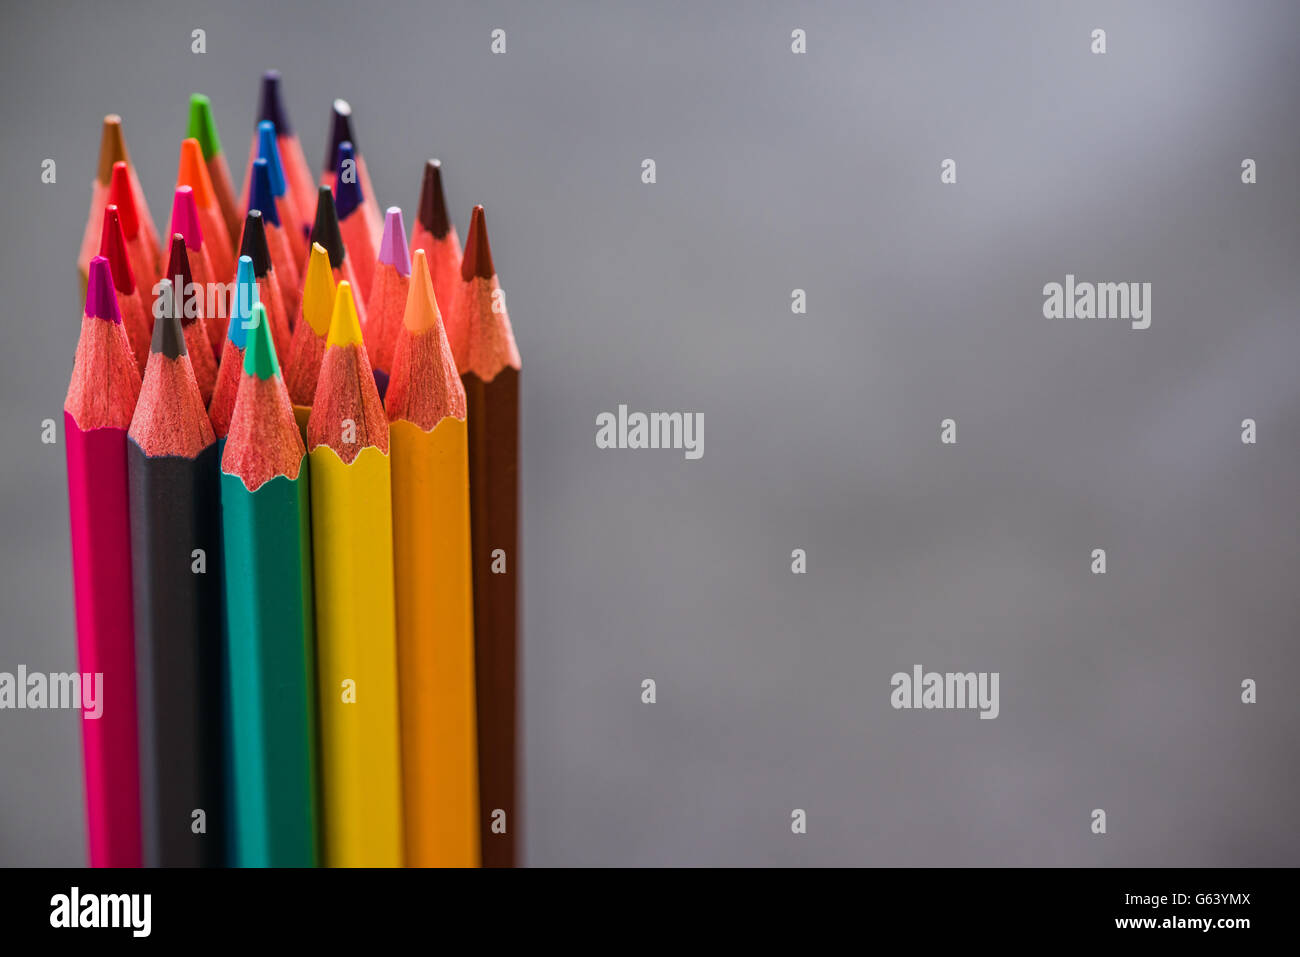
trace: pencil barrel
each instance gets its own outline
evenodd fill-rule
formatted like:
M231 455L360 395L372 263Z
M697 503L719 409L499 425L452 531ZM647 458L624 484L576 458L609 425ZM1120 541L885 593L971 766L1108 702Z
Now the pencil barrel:
M469 462L480 783L480 830L484 867L514 867L521 823L517 798L517 715L518 657L517 606L520 557L518 546L518 369L504 368L486 384L475 373L464 374L469 428Z
M108 428L81 431L71 415L64 413L79 671L89 676L101 674L102 711L98 719L83 710L82 725L85 801L89 859L91 867L137 867L141 861L139 766L130 526L125 430Z
M352 463L346 465L329 446L319 446L308 453L312 478L311 502L321 747L323 859L327 866L401 866L403 862L402 809L393 571L390 457L374 447L365 447Z
M427 433L405 420L394 421L390 430L393 479L394 550L406 860L408 866L477 867L480 861L472 587L470 569L470 527L466 420L448 417Z
M235 809L234 864L247 867L309 867L317 864L316 699L312 601L309 484L306 460L302 462L297 480L279 475L250 492L238 475L221 474L221 492L227 614L226 646L230 677L230 747Z
M133 440L127 442L136 637L136 665L139 717L143 863L147 866L222 866L227 818L224 796L222 721L222 595L217 446L213 443L193 458L147 455Z

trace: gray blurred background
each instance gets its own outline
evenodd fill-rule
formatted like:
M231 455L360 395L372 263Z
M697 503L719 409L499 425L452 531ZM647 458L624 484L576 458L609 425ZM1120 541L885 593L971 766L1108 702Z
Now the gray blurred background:
M1293 865L1300 861L1298 719L1300 380L1300 187L1300 7L1277 2L700 4L456 3L180 3L46 3L10 10L0 40L0 182L4 182L0 344L0 670L75 670L63 447L40 444L40 421L60 416L81 315L74 264L88 207L102 115L119 111L155 219L163 227L190 91L209 93L235 176L242 176L263 68L282 69L288 109L313 167L321 162L331 99L346 96L381 205L400 204L411 224L423 158L438 155L462 238L472 203L483 203L523 362L525 860L532 865ZM0 711L0 865L83 862L78 715L72 712ZM1001 672L1001 715L891 709L889 676L912 668ZM1153 283L1153 325L1042 318L1042 286L1066 277ZM618 407L703 412L705 453L597 450L595 416ZM1092 548L1107 549L1109 574L1089 573ZM958 444L940 445L939 422L957 419ZM1089 833L1091 809L1107 810L1108 834ZM957 160L957 186L939 184L940 162ZM789 312L794 287L808 290L808 315ZM1258 161L1258 185L1239 182L1244 157ZM1240 443L1244 417L1258 420L1258 445ZM807 549L808 574L790 574L793 548ZM791 834L791 809L808 811L808 834ZM1258 680L1259 703L1241 704L1240 682ZM507 54L489 54L494 27L507 30ZM793 28L807 30L808 54L789 52ZM40 183L43 158L57 159L57 185ZM658 704L640 703L644 677L658 681ZM207 30L207 53L190 53L190 30ZM1088 52L1096 27L1107 30L1108 54ZM645 157L658 162L658 184L640 183Z

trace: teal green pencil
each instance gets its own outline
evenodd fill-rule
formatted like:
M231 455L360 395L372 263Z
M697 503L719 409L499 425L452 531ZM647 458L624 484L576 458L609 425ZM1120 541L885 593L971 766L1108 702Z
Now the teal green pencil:
M265 307L254 305L238 392L222 459L221 491L228 624L227 649L230 672L231 732L235 806L235 863L239 866L310 867L318 862L315 740L316 714L309 486L306 453L274 351Z

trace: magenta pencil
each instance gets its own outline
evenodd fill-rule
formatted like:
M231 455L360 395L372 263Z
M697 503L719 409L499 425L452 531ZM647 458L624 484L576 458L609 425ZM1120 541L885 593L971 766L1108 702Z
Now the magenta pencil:
M86 817L90 864L94 867L133 867L141 865L139 764L126 446L128 430L142 381L124 329L108 260L98 255L89 262L86 304L64 412L79 670L98 684L100 713L83 710L82 721Z

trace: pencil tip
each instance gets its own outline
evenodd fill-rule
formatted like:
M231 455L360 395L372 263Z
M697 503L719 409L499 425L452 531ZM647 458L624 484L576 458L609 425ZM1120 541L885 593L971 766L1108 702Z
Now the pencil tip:
M128 294L135 290L134 278L123 235L119 211L116 205L110 204L105 207L101 233L100 255L108 259L110 265L116 291Z
M182 141L177 177L177 184L190 186L194 191L197 205L206 208L212 206L215 201L211 182L204 158L200 142L195 138L190 137Z
M437 239L445 238L450 228L450 222L447 212L441 174L441 162L436 159L428 159L425 164L420 194L418 218L421 225Z
M101 184L108 185L112 174L113 165L120 161L129 162L124 136L121 117L115 114L105 115L102 128L97 177Z
M416 249L413 258L413 276L403 317L404 326L413 333L424 332L438 324L441 318L432 283L426 254L423 249Z
M339 144L335 174L335 197L336 211L340 220L346 219L361 205L363 197L352 143L345 140Z
M151 344L151 352L160 353L172 360L188 353L180 322L172 284L169 279L163 278L159 284L158 306L155 310L155 319Z
M128 169L126 162L119 161L113 165L108 200L118 208L124 236L128 240L137 237L139 230L139 221Z
M272 122L279 133L286 136L292 135L292 130L282 101L280 81L281 75L278 70L268 70L263 74L258 120Z
M333 313L331 320L327 342L327 347L358 344L363 341L350 283L345 280L338 283L334 300Z
M189 311L184 308L187 296L202 294L193 289L193 280L184 237L179 233L174 233L171 239L169 259L165 277L172 282L174 299L178 317L184 326L191 324L197 316L197 312L193 315L188 315Z
M85 312L86 316L110 321L120 324L122 320L118 304L109 262L104 256L96 256L90 260L89 268Z
M255 275L259 277L266 276L272 267L262 213L259 209L250 209L246 217L239 253L240 257L250 257Z
M318 243L314 243L310 255L304 285L301 310L302 314L317 336L327 336L332 316L336 290L329 256L325 248Z
M483 205L476 205L473 210L462 262L462 278L465 282L476 277L490 279L495 273L486 226Z
M378 258L379 263L394 266L401 275L410 276L411 261L406 238L403 217L399 207L393 206L386 210L384 228Z
M249 318L249 333L245 350L243 369L245 373L263 380L269 379L278 373L279 365L272 338L265 306L259 302L252 306Z
M250 256L241 255L238 261L235 290L231 298L230 315L227 331L227 337L237 348L244 348L247 340L247 330L252 326L245 323L251 319L253 308L260 302L260 294L258 289L253 260Z
M205 160L209 160L222 151L216 124L212 112L210 99L206 95L195 93L190 96L187 137L198 139Z
M318 200L315 218L309 241L322 245L328 253L331 268L340 268L346 256L332 192L329 186L323 185L318 188Z
M284 195L286 191L286 183L278 145L276 128L272 122L263 120L258 126L259 140L258 157L267 160L273 194L277 197Z
M259 210L268 222L275 226L280 226L279 212L275 201L271 183L269 162L262 158L258 158L253 163L248 206L250 210Z
M203 236L199 222L194 192L191 186L178 186L175 190L171 221L173 232L182 236L188 249L197 250L202 246Z
M339 144L345 141L351 141L355 146L356 140L352 131L351 117L352 113L351 108L347 101L342 99L335 99L332 105L331 131L327 144L327 149L323 167L325 172L332 174L335 170L335 163Z

